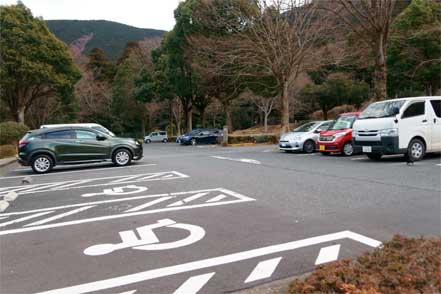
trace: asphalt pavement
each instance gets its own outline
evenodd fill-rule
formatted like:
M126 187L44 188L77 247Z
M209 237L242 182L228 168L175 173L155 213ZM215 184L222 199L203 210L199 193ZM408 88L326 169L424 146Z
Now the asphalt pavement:
M145 144L143 159L126 168L117 168L108 163L77 166L59 166L47 175L34 175L30 168L13 165L2 169L0 180L0 197L14 190L19 196L0 216L0 292L5 294L26 293L115 293L120 294L161 293L229 293L312 271L316 265L358 255L379 246L395 234L414 236L440 235L441 163L439 155L431 155L409 167L400 156L387 157L379 162L373 162L361 155L350 157L284 153L278 151L276 146L268 145L252 147L182 146L172 143ZM32 178L30 183L21 183L25 176Z

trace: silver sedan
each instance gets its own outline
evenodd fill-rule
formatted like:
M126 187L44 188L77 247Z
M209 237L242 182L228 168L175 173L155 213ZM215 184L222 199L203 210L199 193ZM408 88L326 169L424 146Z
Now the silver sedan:
M290 132L281 135L279 142L279 149L287 152L298 151L302 151L308 153L313 153L316 149L316 143L319 137L320 132L327 129L330 125L332 121L331 120L327 121L317 121L311 122L304 124Z

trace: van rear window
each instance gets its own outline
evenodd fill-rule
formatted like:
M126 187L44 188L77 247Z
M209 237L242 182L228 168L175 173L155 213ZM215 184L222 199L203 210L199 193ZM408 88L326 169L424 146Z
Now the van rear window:
M431 100L431 104L433 109L435 113L438 118L441 118L441 100Z

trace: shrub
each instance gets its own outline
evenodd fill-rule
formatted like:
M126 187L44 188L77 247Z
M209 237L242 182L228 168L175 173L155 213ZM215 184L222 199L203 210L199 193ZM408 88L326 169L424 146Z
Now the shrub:
M17 147L14 145L0 145L0 159L16 156L17 152Z
M342 260L319 267L309 276L303 280L297 279L291 284L289 294L330 293L365 294L377 294L381 293L388 294L433 293L440 293L441 285L441 264L440 260L441 252L441 238L426 239L420 238L407 238L397 235L382 247L355 259Z
M253 143L277 143L278 141L278 136L269 134L270 135L240 135L242 136L232 135L228 136L228 143L231 144Z
M10 121L6 122L0 123L0 145L9 144L17 144L17 143L24 135L29 129L26 125Z

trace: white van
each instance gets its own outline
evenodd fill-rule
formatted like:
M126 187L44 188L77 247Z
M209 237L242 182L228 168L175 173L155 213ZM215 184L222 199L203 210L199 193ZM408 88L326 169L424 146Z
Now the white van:
M365 154L371 159L376 160L380 159L382 155L395 154L404 154L409 161L417 161L422 159L427 152L441 152L441 96L433 96L431 97L423 97L401 98L373 103L366 108L361 114L353 126L353 146Z
M41 125L40 128L47 128L64 127L68 127L72 126L73 127L77 126L82 127L86 127L94 129L104 133L113 137L115 137L115 134L103 126L99 124L93 123L74 123L70 124L51 124Z

